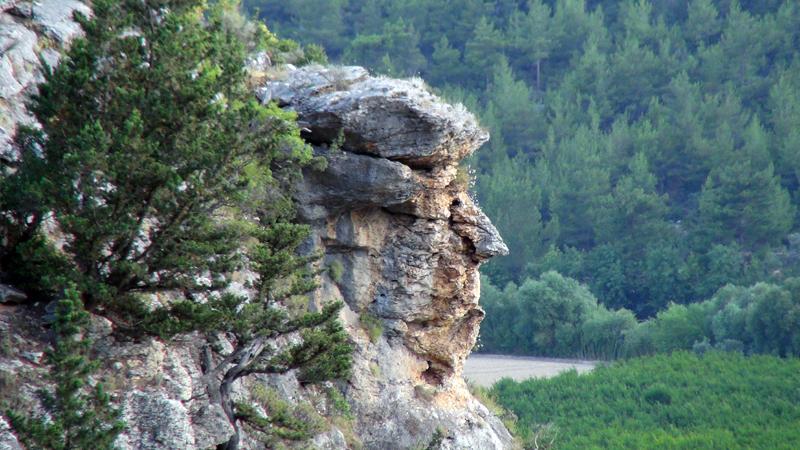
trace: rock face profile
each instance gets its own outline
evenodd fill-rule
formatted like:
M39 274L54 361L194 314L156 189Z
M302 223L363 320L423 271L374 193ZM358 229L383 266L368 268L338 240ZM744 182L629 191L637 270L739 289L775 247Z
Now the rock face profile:
M324 449L363 448L381 450L424 448L436 433L442 438L441 449L503 449L513 447L512 438L498 418L471 396L461 375L463 364L475 342L484 312L479 306L479 264L508 250L496 230L466 192L470 179L459 163L489 138L466 109L448 104L429 92L421 80L400 80L370 76L364 68L352 67L272 68L276 75L257 90L259 99L296 111L305 138L327 162L326 168L307 169L295 194L299 218L313 227L312 237L303 250L323 254L319 288L308 298L312 309L338 299L345 303L341 318L354 344L354 366L351 378L339 384L354 414L353 431L335 424L308 445ZM102 367L98 375L123 409L127 428L117 443L121 449L208 449L227 441L233 431L219 405L204 397L200 356L205 339L198 334L183 335L167 343L151 337L134 342L116 338L110 321L94 316L91 332ZM91 13L83 2L71 0L0 0L0 158L12 162L16 157L10 140L19 124L36 125L23 103L41 77L41 61L57 64L59 53L79 31L71 12ZM9 351L0 351L0 389L12 389L23 397L34 398L45 368L40 357L47 341L40 325L44 308L23 307L24 294L9 286L0 286L0 342L8 343ZM246 399L260 383L290 402L309 402L324 416L331 410L318 389L302 386L292 374L251 379L236 386L236 395ZM21 448L0 415L0 450ZM264 448L254 438L243 435L242 448ZM216 344L226 346L224 336Z
M357 419L357 431L368 449L411 448L441 428L447 448L482 449L510 447L511 438L501 423L470 395L461 375L463 362L473 347L484 312L478 307L480 262L508 251L493 225L466 193L466 176L458 163L489 138L466 109L449 105L430 93L420 80L398 80L371 76L360 67L309 67L291 70L258 91L262 101L274 101L297 112L306 140L329 161L325 171L307 170L297 196L301 217L313 227L312 251L320 251L329 270L315 296L317 302L340 298L347 304L343 317L356 345L355 368L346 393L352 401Z

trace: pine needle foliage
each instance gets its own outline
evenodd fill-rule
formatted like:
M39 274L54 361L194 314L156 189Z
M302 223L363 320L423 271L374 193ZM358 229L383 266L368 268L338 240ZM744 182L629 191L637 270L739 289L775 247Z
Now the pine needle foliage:
M75 41L61 65L45 72L45 80L30 105L43 130L21 129L18 139L24 158L18 172L3 184L4 229L9 249L31 240L51 216L69 238L64 251L74 263L70 278L77 283L89 307L116 309L129 303L136 294L178 289L191 294L225 286L225 275L242 266L240 243L254 234L231 216L244 215L281 223L291 214L279 185L312 157L301 141L292 114L271 105L260 105L246 86L245 45L225 28L224 11L199 0L147 1L93 1L93 20L78 16L86 37Z
M88 379L98 368L98 363L87 358L92 341L82 336L86 331L90 315L84 309L77 290L70 288L65 291L65 298L58 302L53 327L55 342L46 355L46 361L50 369L48 377L54 388L40 391L41 403L45 413L37 416L26 416L15 410L6 411L14 430L27 449L74 450L93 448L100 450L113 448L114 441L125 425L120 419L122 412L111 405L109 396L99 383L93 386L88 383Z
M261 45L241 41L243 34L231 19L232 1L176 0L94 0L92 19L77 15L86 36L75 41L57 68L45 68L45 80L29 106L43 128L24 128L17 134L23 160L0 184L0 230L4 244L0 260L12 280L25 278L14 267L32 267L44 276L24 281L52 293L73 282L86 309L112 317L119 330L168 338L181 332L198 331L230 339L234 351L218 356L208 346L203 361L210 400L220 403L236 431L225 448L235 450L239 443L238 423L252 416L230 398L233 382L252 374L278 374L296 370L301 382L312 383L349 375L351 349L338 318L341 302L327 305L314 312L291 315L283 305L315 288L314 256L298 256L298 247L309 235L309 227L295 223L290 188L300 175L300 168L313 160L310 148L302 142L293 114L272 104L261 105L250 90L245 65L246 52ZM229 292L233 272L247 269L255 275L248 295ZM55 251L42 234L53 223L65 237L63 251ZM166 306L153 306L151 293L179 297ZM57 380L58 389L69 389L76 381ZM85 371L71 375L77 380L89 374ZM60 430L45 428L55 439Z

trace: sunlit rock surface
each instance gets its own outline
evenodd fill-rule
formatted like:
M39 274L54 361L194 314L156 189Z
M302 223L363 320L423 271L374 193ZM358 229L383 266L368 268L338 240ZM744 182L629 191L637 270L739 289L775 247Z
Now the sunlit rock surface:
M16 160L18 155L10 143L18 125L35 125L35 121L25 107L25 98L35 91L37 83L42 81L42 61L51 66L57 64L60 53L81 31L79 26L72 18L75 11L90 16L90 9L82 2L75 0L40 0L36 1L10 0L0 0L0 160Z
M327 266L338 264L345 269L337 280L326 276L316 298L320 302L340 297L346 304L345 320L356 344L355 372L346 391L355 406L359 434L369 449L411 448L432 435L437 426L445 431L447 448L482 449L510 447L510 437L500 422L469 395L461 375L464 361L474 344L484 312L478 307L480 262L508 251L493 225L467 195L463 181L458 179L458 163L489 138L465 109L449 105L430 93L421 81L371 77L360 67L327 68L310 67L288 71L282 78L267 84L259 93L264 101L272 100L296 111L300 122L306 127L305 138L329 159L326 171L308 170L299 197L303 218L314 227L313 251L323 252ZM371 340L364 324L368 315L379 319L382 335ZM329 148L339 135L344 137L343 144Z

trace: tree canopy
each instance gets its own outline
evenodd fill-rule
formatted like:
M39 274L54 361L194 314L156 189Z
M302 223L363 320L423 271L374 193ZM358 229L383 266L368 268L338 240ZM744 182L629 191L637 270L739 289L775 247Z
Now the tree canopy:
M74 41L58 67L46 68L43 82L29 104L42 128L22 128L16 137L23 159L0 178L0 264L11 283L37 292L38 299L55 299L68 287L70 305L108 316L121 333L169 338L180 332L204 331L211 342L223 332L232 345L230 353L214 352L210 343L202 356L210 400L221 405L236 432L224 448L237 449L241 423L267 434L284 417L263 417L252 405L234 402L230 394L234 382L252 374L282 374L295 369L301 382L313 383L349 375L351 346L337 316L342 303L325 304L316 311L289 306L315 287L314 255L300 255L298 249L309 235L309 227L296 223L290 190L301 174L300 168L312 161L311 149L301 140L294 114L271 104L261 105L250 88L245 62L247 51L293 49L262 26L252 25L239 16L236 1L172 0L94 0L92 18L76 16L86 35ZM53 359L57 380L56 411L66 417L63 426L76 428L81 435L63 448L83 448L92 435L73 423L77 416L92 420L80 394L90 370L78 367L63 376L60 359ZM71 329L55 343L54 355L79 350L62 342L81 331ZM249 271L252 279L240 290L231 290L235 271ZM301 440L308 435L288 432L286 436ZM94 435L104 439L101 428Z
M453 101L461 101L477 112L493 137L470 163L477 172L477 197L510 245L511 255L489 262L484 273L500 287L511 281L518 284L553 269L587 284L604 305L632 309L640 318L652 316L672 301L685 304L706 299L726 283L776 282L799 271L787 256L796 254L800 197L798 172L800 5L790 0L757 1L699 0L680 2L589 0L490 1L486 0L349 0L327 2L331 15L305 16L308 0L246 0L274 28L299 41L319 39L297 27L312 20L318 30L338 26L336 41L319 40L334 61L364 65L375 71L400 75L420 75ZM399 51L397 37L402 29L405 34Z

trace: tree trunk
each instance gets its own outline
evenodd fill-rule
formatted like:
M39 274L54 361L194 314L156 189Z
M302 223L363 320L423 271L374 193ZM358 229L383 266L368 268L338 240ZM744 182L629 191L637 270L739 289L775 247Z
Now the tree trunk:
M536 62L536 83L537 91L541 92L541 84L540 82L541 72L540 68L541 64L541 59L537 59Z
M234 433L226 444L220 447L221 450L238 450L240 438L240 431L231 396L233 383L244 375L246 370L261 354L265 347L265 340L262 338L258 338L247 345L247 349L241 353L239 360L233 362L235 365L226 371L219 385L219 402L229 421L234 429Z

